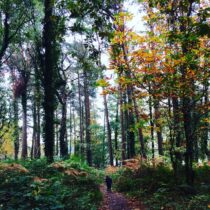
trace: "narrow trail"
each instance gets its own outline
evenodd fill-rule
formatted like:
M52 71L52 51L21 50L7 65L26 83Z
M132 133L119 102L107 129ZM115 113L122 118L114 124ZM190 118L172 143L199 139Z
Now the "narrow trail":
M102 192L103 196L103 203L99 210L146 210L146 208L139 202L132 199L127 199L123 194L116 192L107 192L106 187L103 185L100 186L100 191Z

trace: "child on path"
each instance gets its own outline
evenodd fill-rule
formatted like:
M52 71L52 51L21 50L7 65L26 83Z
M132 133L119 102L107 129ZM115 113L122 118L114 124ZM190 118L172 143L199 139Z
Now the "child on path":
M112 183L112 179L108 176L106 176L105 180L107 188L107 191L110 192L111 192Z

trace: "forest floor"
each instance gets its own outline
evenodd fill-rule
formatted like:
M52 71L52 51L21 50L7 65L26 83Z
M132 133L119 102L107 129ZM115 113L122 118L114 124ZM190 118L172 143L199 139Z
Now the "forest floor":
M146 210L146 209L143 204L138 201L134 199L130 199L126 198L123 194L113 191L111 192L107 192L105 185L101 185L100 188L101 193L102 191L103 197L103 201L102 206L98 209L101 210Z

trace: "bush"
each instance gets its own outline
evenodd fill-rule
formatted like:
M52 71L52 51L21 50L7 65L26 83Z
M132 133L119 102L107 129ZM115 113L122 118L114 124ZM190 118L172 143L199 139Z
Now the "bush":
M150 166L143 166L142 168L137 171L134 171L127 169L122 172L115 177L116 187L119 191L124 192L133 190L138 189L146 189L151 192L154 192L162 186L162 184L167 184L169 185L174 182L172 178L173 174L171 170L167 167L161 166L156 167L158 168L153 168Z
M40 209L51 210L55 209L64 210L74 209L87 210L96 210L102 199L102 196L99 190L99 186L97 182L98 178L95 176L96 172L92 173L88 173L88 175L84 177L67 175L63 172L56 169L48 165L45 159L41 160L27 161L20 162L30 171L27 173L23 173L16 171L0 171L0 209L5 210L9 209L11 210L15 209L22 210L34 209L38 210ZM67 169L74 166L73 164L69 164L69 160L66 162L62 162ZM77 164L75 170L83 170L86 166L81 169ZM92 170L87 168L86 171L91 171Z
M142 201L143 199L145 202L145 204L149 206L149 209L159 210L160 209L192 210L200 210L208 209L208 205L210 205L210 185L208 184L210 179L209 166L200 167L195 169L196 179L196 184L194 187L184 184L184 182L176 183L172 169L169 166L159 165L154 168L148 165L143 165L140 169L135 171L129 170L122 170L115 174L114 179L115 188L119 191L123 192ZM184 180L183 174L180 174L180 180Z
M190 201L188 205L188 209L191 210L205 210L210 209L210 194L206 195L198 195L193 197Z
M206 184L210 184L210 166L206 165L205 165L201 167L197 167L193 170L195 170L195 175L196 181L199 182L197 183L202 182Z

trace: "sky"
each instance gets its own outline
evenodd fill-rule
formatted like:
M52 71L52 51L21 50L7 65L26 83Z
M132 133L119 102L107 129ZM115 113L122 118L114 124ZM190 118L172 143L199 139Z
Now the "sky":
M144 31L145 29L142 19L143 16L145 15L141 8L140 4L138 3L131 3L130 1L126 1L125 5L124 6L125 9L132 14L133 14L133 18L128 24L128 26L134 29L134 31L139 32Z

